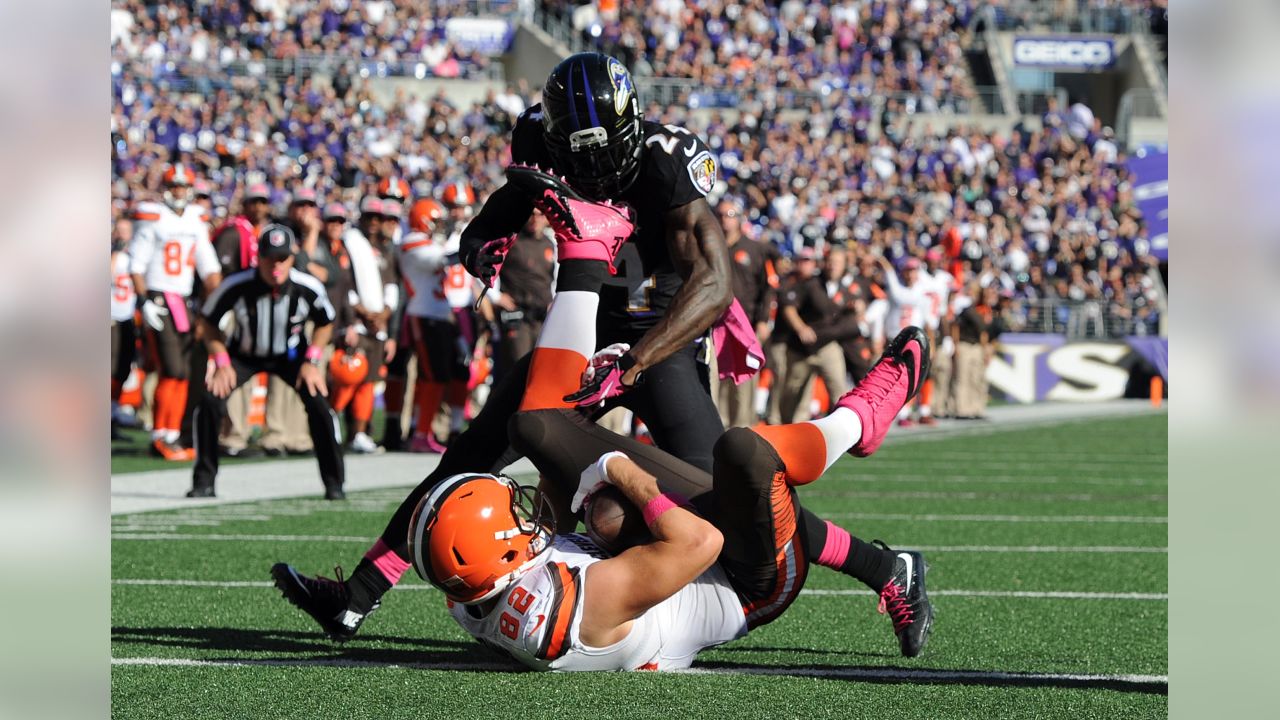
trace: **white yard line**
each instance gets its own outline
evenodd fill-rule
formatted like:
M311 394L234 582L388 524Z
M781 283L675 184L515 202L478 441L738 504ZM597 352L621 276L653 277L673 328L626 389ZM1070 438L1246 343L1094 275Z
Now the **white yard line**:
M1080 515L987 515L965 514L913 514L869 513L837 513L824 513L826 518L837 519L883 520L895 520L919 522L993 522L1028 523L1107 523L1130 524L1168 524L1168 518L1164 516L1102 516Z
M1065 591L1017 591L950 589L942 589L929 592L933 596L984 597L999 598L1102 600L1139 600L1148 601L1169 599L1167 593L1137 593L1115 592L1110 593ZM219 588L270 588L275 586L271 581L229 581L178 579L119 578L112 580L113 585ZM800 591L802 595L819 596L849 596L874 595L870 590L840 589L813 589ZM395 590L412 591L436 591L433 586L423 584L397 585Z
M1117 685L1168 685L1168 675L1044 673L1017 673L997 671L881 668L777 667L697 667L678 672L683 674L809 677L852 680L897 680L917 682L990 682L1000 684L1046 684L1067 683ZM517 665L479 662L388 662L335 658L317 658L293 660L267 659L211 660L151 657L112 657L112 666L231 668L260 667L283 667L396 668L445 671L499 672L521 670Z
M185 508L198 508L259 500L287 498L319 498L322 488L314 458L228 465L221 468L217 482L218 498L188 499L183 496L191 485L191 467L185 466L172 469L114 475L111 479L111 513L115 515ZM1156 414L1145 401L1112 401L1100 403L1052 403L1024 406L991 407L989 423L943 421L937 426L890 434L887 444L909 443L956 437L978 436L1040 426L1079 422L1088 419ZM388 488L410 488L435 468L440 456L402 453L369 456L349 455L345 457L348 492ZM506 469L510 475L536 474L536 469L525 459ZM336 503L334 509L355 505Z

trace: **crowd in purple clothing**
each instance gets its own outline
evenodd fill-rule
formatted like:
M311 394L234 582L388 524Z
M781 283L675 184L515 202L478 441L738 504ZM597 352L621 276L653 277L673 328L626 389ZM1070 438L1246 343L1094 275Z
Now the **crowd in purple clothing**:
M689 126L705 138L719 159L720 180L712 196L739 207L744 233L775 245L783 256L807 246L821 252L829 243L852 244L900 259L955 240L955 256L982 285L994 285L1015 302L1013 314L1024 328L1096 334L1156 332L1159 297L1148 269L1156 265L1122 153L1111 133L1082 105L1048 109L1041 127L1018 126L1009 134L961 126L939 131L925 126L892 95L875 109L875 87L834 88L811 106L790 113L760 101L743 104L741 113L692 113L683 107L649 104L647 117ZM265 181L281 209L300 185L351 207L383 177L400 176L421 197L454 180L467 180L482 195L501 182L513 119L538 96L526 87L509 87L472 106L458 105L447 97L400 93L390 102L379 102L358 74L337 73L324 84L302 74L265 80L248 72L224 73L213 86L166 83L151 71L178 59L205 60L233 46L237 55L272 31L299 37L298 27L342 21L376 3L333 0L295 4L212 1L171 3L146 9L138 2L117 2L116 9L132 12L131 44L117 38L112 50L121 58L113 75L112 137L113 203L118 215L140 200L157 196L163 162L182 161L195 169L219 212L235 212L244 187ZM823 56L922 63L915 76L948 53L971 8L963 2L845 2L812 13L802 2L705 3L693 10L674 0L658 1L642 17L625 8L606 37L635 39L631 61L640 67L666 57L686 75L710 82L759 83L766 66L788 67L778 82L803 82ZM678 20L690 31L671 40L665 24ZM277 11L302 19L297 26L270 20ZM786 54L805 46L815 50L808 60ZM432 13L445 13L457 3L429 3ZM215 50L204 46L211 29L220 33ZM881 44L885 27L905 33ZM340 42L355 42L353 34L341 27ZM390 6L382 23L404 14ZM741 56L755 63L733 69Z
M157 79L169 78L177 82L215 82L218 68L240 64L255 73L267 62L319 58L340 58L347 62L349 73L373 63L396 74L419 72L436 77L469 77L482 75L494 61L486 55L452 42L445 32L446 19L473 14L477 7L496 14L513 12L515 1L478 3L473 0L416 0L412 2L381 0L179 0L161 3L146 3L141 0L112 0L111 33L113 60L118 64L129 64Z
M729 2L685 2L681 0L660 0L654 3L617 3L618 10L606 9L582 31L589 46L624 60L638 75L694 79L701 85L718 88L771 87L827 91L848 89L860 95L909 96L928 112L969 106L974 91L965 69L962 49L976 4L973 0L849 0L834 3L797 0ZM544 2L551 13L570 14L576 2Z

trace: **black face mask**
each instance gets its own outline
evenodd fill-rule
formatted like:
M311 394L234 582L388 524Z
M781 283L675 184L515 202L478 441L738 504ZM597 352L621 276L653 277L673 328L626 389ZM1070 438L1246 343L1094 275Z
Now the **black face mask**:
M639 175L642 148L640 122L636 120L610 139L603 129L599 127L599 138L575 142L573 136L567 138L551 133L545 135L547 147L558 170L562 172L574 187L584 194L598 200L613 198L628 190Z

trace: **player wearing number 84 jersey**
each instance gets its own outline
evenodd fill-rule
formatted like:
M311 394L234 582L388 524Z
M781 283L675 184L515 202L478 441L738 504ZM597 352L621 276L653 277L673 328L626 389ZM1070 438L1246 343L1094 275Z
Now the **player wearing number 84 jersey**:
M192 452L176 446L186 406L189 357L193 341L194 322L190 300L196 273L212 288L220 281L221 265L210 243L207 212L201 205L187 202L195 176L182 165L172 165L165 172L165 203L143 202L136 207L134 234L129 247L129 269L139 301L148 348L159 364L159 379L153 398L153 452L169 460L190 460Z

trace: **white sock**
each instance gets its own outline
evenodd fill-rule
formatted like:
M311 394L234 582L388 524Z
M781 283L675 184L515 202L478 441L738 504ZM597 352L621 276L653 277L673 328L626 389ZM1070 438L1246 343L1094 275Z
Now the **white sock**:
M931 409L930 405L926 404L921 404L920 409L920 417L924 418L931 416Z
M165 441L170 444L175 444L178 440L180 435L180 431L176 430L168 430L165 434Z
M848 450L861 440L862 428L860 419L854 411L845 407L836 407L831 413L824 417L810 421L822 434L826 443L826 455L824 471L832 465Z

